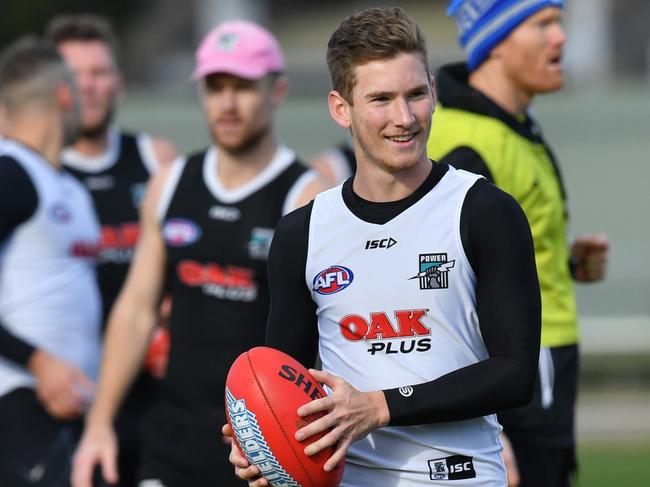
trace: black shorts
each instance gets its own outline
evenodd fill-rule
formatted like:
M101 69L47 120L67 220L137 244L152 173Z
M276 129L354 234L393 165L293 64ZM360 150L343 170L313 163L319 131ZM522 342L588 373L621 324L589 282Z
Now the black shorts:
M576 462L575 449L571 447L554 448L553 446L528 444L513 444L513 448L521 478L519 487L570 487L572 476L576 470Z
M115 487L133 487L137 486L141 460L140 423L145 414L157 401L158 385L158 380L146 372L141 372L127 394L115 420L115 428L118 441L118 468L120 481ZM103 485L96 482L95 485Z
M533 400L528 406L499 413L498 418L511 442L518 462L522 479L521 487L541 485L552 487L569 485L569 477L576 469L575 446L575 407L579 366L578 345L560 347L544 348L540 351L540 362ZM544 471L551 476L545 481Z
M226 420L224 411L213 411L209 414L202 414L184 407L162 400L149 412L142 423L141 436L143 444L141 470L139 476L142 486L146 480L153 481L148 485L158 485L162 487L185 487L193 485L201 486L240 487L245 484L234 475L234 468L229 462L230 446L225 444L222 439L221 428Z
M82 425L81 421L59 421L50 416L43 407L32 389L20 388L8 393L0 398L0 484L13 487L66 487L70 485L71 459L80 436Z

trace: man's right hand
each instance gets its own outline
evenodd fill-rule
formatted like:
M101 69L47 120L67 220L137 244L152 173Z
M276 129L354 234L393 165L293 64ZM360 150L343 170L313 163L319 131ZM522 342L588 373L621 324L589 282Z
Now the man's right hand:
M229 461L233 466L237 477L248 482L249 487L265 487L269 486L268 480L260 476L260 470L255 466L250 464L246 458L237 446L235 441L231 441L231 452L229 456ZM222 433L225 438L233 438L233 432L232 428L229 424L225 424L222 428Z
M64 420L77 418L85 412L92 398L93 392L93 382L81 371L67 362L63 361L40 349L33 353L28 363L28 367L35 377L36 381L36 394L48 413L55 418Z
M92 487L92 479L96 464L101 466L104 480L110 484L118 483L117 458L118 450L116 434L110 425L93 425L87 424L81 439L74 454L71 477L72 487Z

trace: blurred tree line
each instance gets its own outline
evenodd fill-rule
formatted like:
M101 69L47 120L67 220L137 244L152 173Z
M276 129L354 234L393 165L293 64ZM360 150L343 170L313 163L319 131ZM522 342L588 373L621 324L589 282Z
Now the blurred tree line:
M19 36L27 34L41 34L45 25L51 17L63 13L95 13L111 19L119 36L124 28L139 12L156 4L153 0L112 0L108 1L68 0L22 0L18 1L2 0L2 14L0 18L0 47L3 47Z

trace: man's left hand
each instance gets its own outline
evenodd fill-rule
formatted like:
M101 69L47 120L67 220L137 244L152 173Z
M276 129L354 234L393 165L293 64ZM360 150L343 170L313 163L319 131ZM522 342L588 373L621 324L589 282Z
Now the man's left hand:
M306 455L313 455L329 447L335 447L335 452L326 462L324 466L325 471L330 471L343 459L351 443L366 436L372 431L388 424L389 420L389 412L383 391L361 392L352 386L343 379L327 372L310 369L310 372L316 380L328 386L333 391L330 395L313 401L299 408L297 413L303 418L319 412L326 412L324 416L312 422L296 432L296 440L303 441L321 432L330 430L323 437L308 445L304 450Z

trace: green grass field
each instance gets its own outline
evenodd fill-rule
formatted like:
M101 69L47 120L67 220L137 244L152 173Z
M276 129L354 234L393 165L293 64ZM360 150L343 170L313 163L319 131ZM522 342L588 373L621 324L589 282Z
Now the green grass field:
M578 457L579 465L579 475L575 487L650 487L650 441L639 443L635 442L625 443L602 443L584 444L579 447Z

